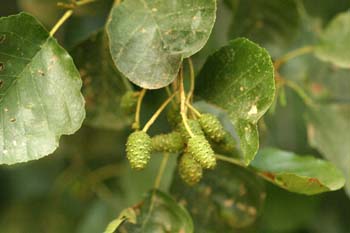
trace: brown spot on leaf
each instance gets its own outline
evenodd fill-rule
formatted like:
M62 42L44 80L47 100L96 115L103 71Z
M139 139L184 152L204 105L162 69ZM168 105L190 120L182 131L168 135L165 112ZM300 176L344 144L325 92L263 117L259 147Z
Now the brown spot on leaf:
M319 179L315 178L309 178L308 181L308 183L315 183L321 186L322 186L321 181L320 183Z
M312 83L311 86L311 90L314 95L318 95L322 94L325 90L324 86L322 84L316 83Z
M16 122L16 118L11 118L10 121L11 122L13 123Z
M2 88L4 83L4 81L0 79L0 88Z
M4 70L4 65L1 61L0 64L0 71Z
M45 76L45 74L42 70L38 70L39 75L41 76Z
M275 175L273 173L267 172L262 172L261 174L265 177L271 180L274 180L275 179Z

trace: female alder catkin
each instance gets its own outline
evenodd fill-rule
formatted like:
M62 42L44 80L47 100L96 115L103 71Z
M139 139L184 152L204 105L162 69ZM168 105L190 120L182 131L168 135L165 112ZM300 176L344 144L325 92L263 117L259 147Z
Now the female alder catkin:
M126 154L132 168L136 170L140 170L146 167L147 163L149 162L152 150L152 140L148 134L146 132L142 131L138 131L131 133L128 138L126 145Z
M184 153L181 157L178 164L178 171L181 178L186 183L191 186L194 185L200 181L202 177L203 173L203 171L201 165L195 160L194 159L190 153Z
M207 137L212 140L216 142L219 142L223 140L225 136L226 133L221 123L215 115L210 114L206 113L207 114L201 114L199 121L201 127Z
M180 133L175 131L172 132L167 134L162 134L152 137L152 146L154 151L163 152L168 152L173 153L180 152L184 147L184 141Z
M213 169L216 165L216 161L215 154L209 143L204 136L200 135L195 135L189 139L187 147L188 151L193 157L203 168L208 169Z
M196 120L190 119L188 120L187 121L188 125L194 135L200 135L204 136L204 134L198 121ZM181 124L180 122L179 129L181 134L184 139L186 139L187 142L191 137L185 126L183 122Z

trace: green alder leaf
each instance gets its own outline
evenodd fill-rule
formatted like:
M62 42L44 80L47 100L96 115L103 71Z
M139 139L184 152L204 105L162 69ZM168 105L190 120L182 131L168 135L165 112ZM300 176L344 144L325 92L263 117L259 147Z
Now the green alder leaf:
M210 171L206 171L201 181L196 185L191 187L187 185L181 180L177 174L171 187L171 193L189 210L194 222L196 232L214 233L221 232L233 232L233 229L244 228L253 224L261 213L266 194L263 180L258 177L253 173L244 168L222 162L218 162L217 169Z
M75 48L72 52L73 58L78 68L83 81L83 87L82 91L86 101L86 105L87 117L85 123L94 127L114 129L119 129L131 122L130 115L129 116L121 110L120 105L121 98L128 90L132 90L129 83L116 69L111 58L108 48L108 39L104 31L100 31L92 36Z
M264 115L273 102L275 90L274 72L271 59L267 51L247 39L241 38L229 42L229 44L210 56L204 66L197 79L196 94L205 99L208 103L213 104L225 110L228 114L240 139L240 146L243 153L244 163L249 164L257 152L259 145L259 139L257 125L258 120Z
M287 46L297 35L300 23L300 18L297 7L297 4L295 0L268 0L270 1L262 0L246 0L242 1L230 0L227 2L232 6L234 13L234 18L229 33L229 38L235 38L239 36L245 37L256 42L265 47L271 52L274 52L276 49Z
M111 14L107 27L110 42L110 46L113 59L117 67L126 77L139 86L150 89L157 89L166 86L172 82L176 77L183 59L192 55L198 51L204 46L208 39L215 21L216 5L216 0L180 0L176 1L170 0L157 1L153 0L128 0L113 8Z
M343 187L345 182L343 174L330 162L310 156L300 156L293 153L272 148L267 148L260 151L257 157L251 162L251 167L257 170L261 176L280 187L292 192L309 195L311 195L329 191L337 190Z
M306 118L307 118L308 138L310 145L319 150L323 156L332 162L343 171L346 181L346 190L349 196L350 194L350 123L350 107L346 105L324 105L317 109L309 109Z
M58 146L60 135L72 134L80 128L85 116L84 101L80 91L82 84L79 74L67 52L55 41L35 18L27 14L22 13L17 15L0 18L0 120L0 164L12 164L41 158L53 152Z
M147 196L141 204L133 208L137 214L136 225L135 223L125 222L120 228L117 232L142 233L166 233L171 232L194 233L192 220L188 212L167 194L157 190L153 191L150 191Z
M329 23L321 34L320 40L318 44L315 49L315 53L318 58L322 60L330 62L340 67L346 68L350 68L350 29L349 31L350 23L350 12L346 12L339 14Z

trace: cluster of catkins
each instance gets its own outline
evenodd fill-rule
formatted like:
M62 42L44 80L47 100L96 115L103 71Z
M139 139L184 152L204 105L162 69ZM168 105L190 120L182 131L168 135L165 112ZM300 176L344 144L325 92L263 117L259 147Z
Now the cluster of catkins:
M208 113L201 114L197 119L188 119L187 123L193 135L191 137L183 122L179 110L175 108L171 108L167 114L168 121L174 130L166 134L162 134L151 137L144 131L136 131L130 134L127 140L126 147L126 154L132 168L138 170L145 168L151 157L152 152L158 152L181 153L178 163L178 171L181 178L189 185L193 185L197 183L201 180L203 173L203 169L214 169L216 165L216 159L214 149L220 152L233 150L235 146L235 142L228 132L226 132L216 116ZM126 93L130 97L124 97L122 101L129 101L136 95ZM132 104L123 103L124 106L130 107Z

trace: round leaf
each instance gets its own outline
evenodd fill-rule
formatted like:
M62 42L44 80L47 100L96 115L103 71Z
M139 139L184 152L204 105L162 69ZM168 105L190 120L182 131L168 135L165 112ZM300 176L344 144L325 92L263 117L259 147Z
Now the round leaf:
M272 104L274 98L275 88L274 73L271 59L267 51L249 40L242 38L229 42L229 44L210 56L199 75L197 82L196 93L208 102L218 106L227 112L231 120L240 139L240 145L243 153L244 161L247 165L253 159L258 149L259 141L257 126L258 121Z
M82 84L79 74L72 60L64 49L60 47L54 38L50 37L45 29L31 16L24 13L0 19L0 127L0 164L11 164L40 158L53 152L58 146L58 142L61 135L73 133L79 129L85 116L84 101L80 91Z
M196 1L186 0L175 1L171 0L156 1L152 0L128 0L113 8L111 14L107 28L110 40L111 53L114 61L117 67L126 77L139 86L150 89L157 89L168 85L176 78L183 58L188 57L200 50L204 45L208 39L215 21L216 5L216 0L200 0Z

